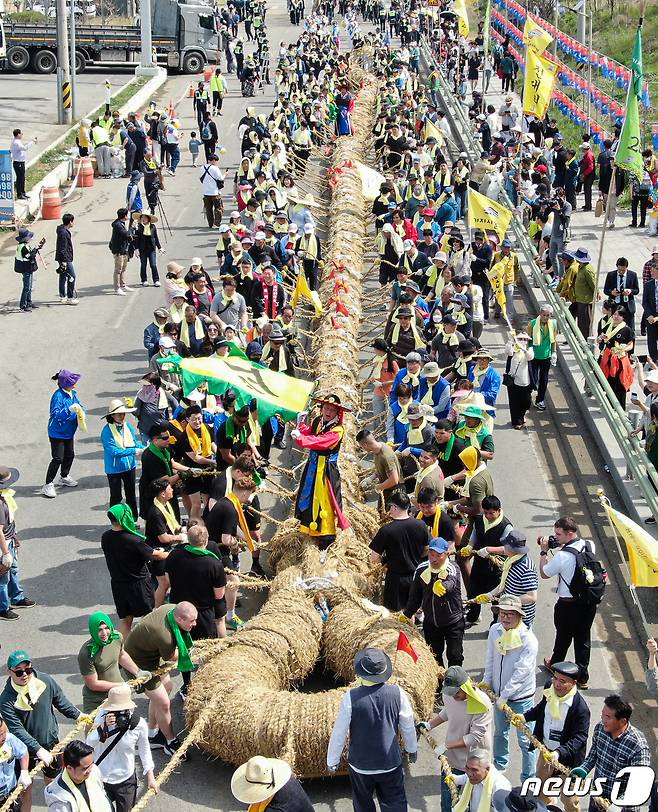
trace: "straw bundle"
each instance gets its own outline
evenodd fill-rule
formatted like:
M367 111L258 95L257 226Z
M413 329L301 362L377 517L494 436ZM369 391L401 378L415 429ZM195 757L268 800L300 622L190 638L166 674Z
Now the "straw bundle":
M220 690L223 696L222 711L205 728L199 743L211 755L239 765L255 754L284 758L300 778L326 775L326 747L345 687L310 695L296 690L323 654L326 666L347 683L353 680L352 660L358 651L368 645L381 646L394 655L399 627L397 621L372 612L362 600L375 594L381 579L381 567L372 568L368 544L379 527L378 511L362 503L354 416L348 414L339 460L344 508L353 527L339 532L336 541L322 553L294 519L286 520L269 542L270 562L277 574L271 584L269 598L259 613L194 678L185 708L191 726ZM338 139L331 157L332 169L340 168L329 211L325 272L319 293L327 309L312 337L312 368L322 382L322 393L336 392L344 403L359 406L359 330L362 317L362 289L368 217L359 176L349 163L363 160L369 149L377 89L373 78L357 67L352 73L353 84L360 87L352 119L354 136ZM439 671L428 648L418 636L413 641L420 658L415 666L406 653L395 658L395 678L407 689L418 714L425 718L431 710ZM315 604L322 595L331 607L329 622L324 625ZM322 578L328 588L301 588L311 578ZM334 305L337 300L347 309L349 316L337 314Z

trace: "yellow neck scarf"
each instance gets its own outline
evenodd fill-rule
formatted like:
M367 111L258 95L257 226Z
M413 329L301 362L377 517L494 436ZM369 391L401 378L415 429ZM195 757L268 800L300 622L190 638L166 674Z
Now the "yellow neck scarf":
M177 324L181 323L184 319L184 313L187 303L184 303L181 307L177 307L174 302L170 307L170 315L173 322Z
M494 528L502 521L503 517L503 512L501 511L498 517L492 521L488 521L484 515L483 519L484 531L485 533Z
M27 685L23 686L17 684L12 680L11 684L17 694L17 698L14 704L18 710L29 711L33 710L34 706L47 687L45 683L32 674L32 678L28 681Z
M371 378L379 380L381 377L383 366L386 360L386 356L374 356L372 363L373 365L371 374Z
M425 569L421 574L420 578L425 584L429 584L433 575L436 575L438 580L445 580L448 575L448 565L447 562L442 566L437 569L430 566Z
M4 500L8 509L9 517L10 522L14 520L15 514L17 510L17 504L14 498L15 493L14 489L9 488L9 489L0 490L0 495Z
M522 646L523 644L520 631L521 621L515 629L504 630L500 637L495 641L495 645L498 651L501 655L505 656L508 651L516 649Z
M549 319L547 325L542 325L539 317L537 317L534 324L532 334L532 341L533 345L538 346L541 344L542 339L541 334L543 330L547 329L551 346L555 343L555 329L556 323L554 319Z
M413 389L419 385L420 377L420 371L414 375L407 370L406 374L405 374L401 380L401 382L410 385Z
M284 345L282 344L278 349L278 353L277 357L278 361L278 371L281 372L287 371L288 367L286 360ZM263 362L269 359L273 354L273 348L268 340L264 345L261 359Z
M468 440L470 446L478 450L480 449L480 444L478 434L483 429L482 422L474 428L468 427L464 421L464 424L460 426L455 430L455 434L461 439Z
M186 347L190 348L190 343L189 328L190 326L185 318L182 319L180 331L180 340ZM201 320L197 317L195 317L194 324L194 336L196 340L202 340L205 334Z
M194 429L188 424L186 427L186 433L192 450L196 453L204 457L209 457L211 453L211 443L212 441L210 433L205 425L202 422L200 429L201 437L198 436Z
M431 534L432 532L432 538L437 538L439 535L439 525L441 513L441 510L438 506L433 518L432 527ZM416 518L419 520L423 520L423 515L422 511L418 511Z
M476 812L490 812L492 805L492 797L495 784L496 771L492 764L488 773L482 784L482 791ZM468 812L474 785L469 781L465 785L458 802L453 808L453 812Z
M426 421L424 417L419 427L415 428L410 427L407 434L407 442L409 446L415 446L422 445L424 441L423 434L423 430L426 426Z
M501 579L500 584L500 594L504 593L504 589L509 572L514 563L520 560L524 555L523 553L506 558L503 564Z
M557 695L553 686L552 685L543 691L549 713L553 719L559 719L561 715L560 710L560 704L569 700L576 694L577 688L576 684L572 688L565 696L561 697Z
M474 384L479 387L479 381L480 377L486 375L489 369L489 365L484 369L482 369L476 365L473 369Z
M460 686L461 690L467 695L467 713L472 715L485 713L491 710L492 706L491 702L486 694L480 689L475 686L469 678L467 681Z
M117 424L113 423L108 424L112 435L117 445L123 449L135 447L135 441L131 431L125 421L120 428Z
M75 783L70 777L68 772L65 768L61 774L62 780L75 799L78 812L109 812L112 808L99 777L100 773L95 766L94 770L85 781L89 799L89 804Z
M227 498L231 501L235 508L238 516L238 522L248 546L249 550L253 552L255 548L255 545L248 526L242 505L235 493L231 492L227 494Z
M410 328L414 338L414 342L415 350L426 346L424 340L418 332L414 319L412 318ZM391 344L395 345L399 339L400 329L399 321L393 328L391 339Z
M155 506L163 515L170 533L175 535L179 532L180 527L175 515L173 508L169 502L162 502L156 498L153 502Z
M438 462L434 462L426 468L419 470L415 476L417 483L417 490L422 486L422 482L426 476L430 475L439 468Z
M248 812L265 812L265 811L275 796L271 796L271 797L259 803L250 804L248 808Z
M250 437L254 444L254 445L258 446L260 443L262 435L261 427L257 419L255 419L252 413L250 413L249 420L249 426L251 430Z

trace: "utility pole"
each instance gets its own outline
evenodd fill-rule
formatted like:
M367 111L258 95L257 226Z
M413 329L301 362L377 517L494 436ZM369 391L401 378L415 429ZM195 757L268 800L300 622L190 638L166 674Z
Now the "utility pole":
M558 58L557 57L557 32L559 25L559 0L554 0L554 18L553 25L556 30L556 34L554 37L552 45L552 50L554 59Z
M76 117L76 36L75 13L75 0L71 0L70 21L70 44L69 48L70 62L71 99L71 112L72 120L75 121Z
M581 4L578 14L578 27L577 38L580 43L584 45L587 44L587 0L580 0Z
M57 71L58 111L58 124L71 124L71 94L70 77L69 54L67 32L67 19L66 0L56 0L57 51L58 66Z
M141 49L140 64L136 71L136 75L142 75L153 76L158 74L158 70L157 65L153 62L151 7L152 0L140 0L140 9Z

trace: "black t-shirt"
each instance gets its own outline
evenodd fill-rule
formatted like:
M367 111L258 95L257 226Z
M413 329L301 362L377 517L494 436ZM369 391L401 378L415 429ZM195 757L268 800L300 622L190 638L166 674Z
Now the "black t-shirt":
M157 479L170 476L171 474L163 460L158 457L147 447L143 453L141 459L141 475L139 481L140 515L145 518L148 511L149 505L155 495L151 493L150 488L151 484Z
M188 452L196 451L192 447L187 431L186 430L178 441L177 439L176 447L180 449L178 456L181 461L188 466L199 469L203 469L207 467L201 463L199 463L187 456ZM190 428L196 435L200 444L202 429L197 432ZM200 445L196 445L199 453L201 453Z
M165 570L169 576L171 587L170 602L177 603L184 601L189 601L199 609L208 609L214 607L214 588L226 587L226 578L224 568L220 560L209 555L198 555L191 553L181 545L172 550L165 563Z
M386 524L378 531L370 545L371 550L385 557L385 561L389 570L400 575L408 575L413 573L423 557L424 550L429 542L429 534L426 525L417 519L410 517L406 519L395 520Z
M126 531L117 531L110 529L101 536L101 545L112 582L127 582L150 578L149 570L146 565L152 558L152 550L150 546L137 536Z
M257 495L254 495L249 504L243 506L245 517L249 530L253 532L260 530L261 524L259 516L249 508L252 507L256 510L261 511L261 506ZM226 471L223 471L212 479L209 491L209 498L215 502L218 501L227 495L227 480ZM206 507L203 516L205 522L209 512Z
M147 513L145 532L147 539L147 543L154 548L158 547L162 547L162 543L158 540L160 535L173 533L168 526L164 514L153 503Z
M438 531L439 536L447 541L454 541L454 528L451 520L444 510L443 512L442 510L439 518ZM423 515L420 519L427 527L431 537L435 517L434 515L428 517Z
M439 445L435 439L435 444L440 451L438 459L439 465L445 477L453 475L464 470L464 466L462 462L459 458L459 454L466 448L466 444L458 437L454 436L454 440L448 460L445 459L446 448L447 444L443 444Z
M228 555L228 550L222 546L222 535L226 534L235 537L237 536L238 518L237 512L233 504L226 496L217 501L209 513L206 522L209 538L219 546L223 556Z
M250 434L251 430L248 424L243 428L239 429L234 425L231 426L235 436L227 437L227 431L229 420L226 420L220 427L216 433L215 439L217 448L216 457L216 467L220 470L224 470L229 467L229 463L225 462L220 453L220 449L227 449L232 452L234 444L240 444L246 441Z

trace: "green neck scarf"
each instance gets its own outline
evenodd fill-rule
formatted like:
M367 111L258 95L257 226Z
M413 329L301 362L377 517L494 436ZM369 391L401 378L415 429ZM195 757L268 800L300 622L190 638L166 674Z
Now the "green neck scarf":
M184 546L185 550L194 555L201 556L210 556L218 560L219 560L218 556L213 552L207 549L203 548L196 547L190 544Z
M448 462L450 458L455 439L454 432L450 437L443 452L443 461Z
M197 667L191 660L189 652L193 646L193 641L189 632L180 629L174 617L174 610L172 609L166 616L168 624L174 636L178 653L178 661L177 666L179 671L184 672L188 672L195 671Z
M162 460L166 467L168 476L172 476L173 474L171 463L171 455L167 448L161 449L155 446L152 441L147 448L157 457Z
M237 428L234 422L232 414L228 416L226 423L226 435L227 439L236 439L236 430ZM245 444L247 440L247 427L243 426L238 430L237 437L237 442L241 444Z
M137 536L145 541L146 536L140 533L136 528L134 519L131 508L122 502L109 508L108 513L112 515L117 523L126 531Z
M90 615L88 622L88 629L92 640L87 644L92 661L102 648L108 645L115 640L120 640L121 636L119 632L115 631L112 621L106 613L102 612L95 612ZM110 635L106 641L102 641L99 636L99 627L102 623L106 624L110 630Z

